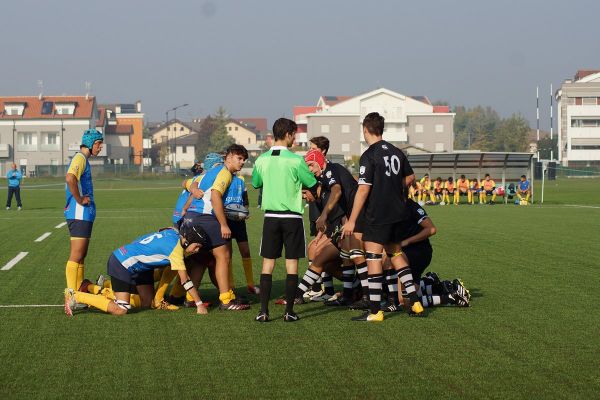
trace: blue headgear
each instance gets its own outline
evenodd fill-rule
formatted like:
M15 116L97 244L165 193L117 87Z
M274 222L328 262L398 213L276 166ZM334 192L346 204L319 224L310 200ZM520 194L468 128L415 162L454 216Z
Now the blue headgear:
M216 153L210 153L205 156L205 158L203 162L203 167L205 171L207 171L212 168L215 164L222 163L224 162L223 158L220 154Z
M87 129L83 134L81 142L81 146L84 146L88 148L88 149L92 149L94 142L99 140L103 142L103 137L101 133L95 129Z

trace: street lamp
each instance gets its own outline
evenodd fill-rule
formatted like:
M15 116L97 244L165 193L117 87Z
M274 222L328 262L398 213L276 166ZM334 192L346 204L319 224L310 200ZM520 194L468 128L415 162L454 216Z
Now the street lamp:
M188 106L190 104L186 103L175 107L168 111L173 111L174 113L174 118L175 122L177 121L176 116L177 109ZM177 165L176 152L177 150L176 145L177 131L175 131L174 136L174 145L175 149L174 160L174 165L177 170Z

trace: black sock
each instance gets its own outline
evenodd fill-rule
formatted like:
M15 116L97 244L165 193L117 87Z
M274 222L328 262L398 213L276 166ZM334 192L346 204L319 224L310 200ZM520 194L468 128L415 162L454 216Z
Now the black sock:
M354 265L348 266L342 266L343 292L343 297L346 299L351 299L353 292L354 271Z
M381 309L381 297L383 282L384 279L383 274L368 274L369 293L369 297L371 314L377 314Z
M333 277L327 273L326 272L322 272L321 277L324 289L325 294L327 294L331 296L333 296L335 292L334 293Z
M268 305L270 298L272 286L272 275L268 274L260 274L260 292L261 308L261 312L268 314Z
M305 272L305 273L301 281L297 286L295 297L301 298L308 290L320 277L319 273L310 268ZM320 284L319 289L320 291Z
M362 294L363 298L368 297L369 293L368 274L368 269L366 261L362 263L361 263L356 266L358 274L362 288Z
M412 272L409 266L404 267L398 270L398 277L404 288L412 304L413 303L419 300L416 292L416 288L414 284L413 279Z
M394 269L390 269L385 271L385 278L387 286L388 296L388 300L393 303L397 305L399 301L398 298L398 274Z
M287 274L286 281L285 295L286 297L286 313L293 312L293 309L296 291L298 286L298 274Z

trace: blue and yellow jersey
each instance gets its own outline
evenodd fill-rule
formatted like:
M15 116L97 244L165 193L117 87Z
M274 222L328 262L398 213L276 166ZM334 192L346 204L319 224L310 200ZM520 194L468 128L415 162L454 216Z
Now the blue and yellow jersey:
M527 180L523 181L519 181L518 186L521 191L526 191L530 189L530 182Z
M181 218L181 214L184 206L188 199L190 195L190 191L191 185L195 182L199 183L202 179L204 175L197 175L192 178L187 179L185 187L178 196L172 217L172 221L175 225Z
M195 199L192 201L188 211L203 214L214 214L213 207L211 201L212 190L216 190L224 196L232 182L233 176L229 170L223 165L212 168L206 173L199 184L199 188L204 191L204 196L200 199Z
M139 272L152 270L170 265L172 270L185 270L184 255L184 250L180 243L179 233L174 228L170 228L160 231L144 235L138 238L131 243L121 247L114 251L113 254L119 261L131 274Z
M234 175L230 185L223 197L223 201L225 206L232 204L244 205L244 193L246 190L244 178Z
M70 162L67 174L72 174L77 178L79 190L81 196L89 196L91 202L86 205L82 205L78 204L69 189L68 185L65 185L66 199L66 204L64 210L65 219L71 219L89 221L94 222L96 214L96 209L94 200L92 178L90 165L86 157L81 153L76 153Z

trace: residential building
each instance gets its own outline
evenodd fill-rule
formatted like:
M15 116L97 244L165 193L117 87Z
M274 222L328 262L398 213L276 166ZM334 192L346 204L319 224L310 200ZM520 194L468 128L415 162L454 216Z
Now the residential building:
M251 145L255 145L257 141L257 136L258 132L253 128L236 119L232 119L226 124L226 128L229 136L234 137L236 144L245 145L243 146Z
M101 105L98 107L106 110L106 116L108 124L107 131L107 142L110 146L121 147L127 146L130 149L128 154L123 154L121 148L118 159L122 163L140 165L143 160L143 143L144 115L141 108L141 100L133 104L109 104ZM108 136L112 134L117 135L112 140ZM113 157L109 156L111 162Z
M82 133L87 129L95 127L99 116L95 96L44 96L40 94L39 96L22 96L0 97L0 175L4 175L13 161L18 165L23 173L27 176L35 174L36 166L63 166L68 164L71 158L79 149ZM106 148L103 149L95 163L103 163L107 155Z
M572 80L566 80L556 92L558 125L558 142L559 154L555 156L564 166L575 167L600 166L600 70L579 70Z
M192 127L192 125L176 119L172 119L167 124L163 123L159 124L151 128L150 133L153 144L157 144L174 141L178 138L195 133L196 133L198 128Z
M330 140L330 154L342 154L346 160L361 154L367 147L362 134L362 121L367 114L376 111L385 117L384 139L400 147L410 145L430 152L452 152L454 139L453 125L455 114L450 112L448 106L433 106L425 96L408 96L383 88L352 97L344 96L321 96L315 107L295 107L294 116L300 131L306 130L306 139L297 134L297 141L301 143L313 136L327 136Z

